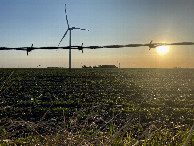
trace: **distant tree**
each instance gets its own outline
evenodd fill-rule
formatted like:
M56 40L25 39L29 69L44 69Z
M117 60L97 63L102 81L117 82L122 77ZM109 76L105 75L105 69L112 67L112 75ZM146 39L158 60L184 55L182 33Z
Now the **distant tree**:
M82 68L87 68L87 66L85 65L83 65Z

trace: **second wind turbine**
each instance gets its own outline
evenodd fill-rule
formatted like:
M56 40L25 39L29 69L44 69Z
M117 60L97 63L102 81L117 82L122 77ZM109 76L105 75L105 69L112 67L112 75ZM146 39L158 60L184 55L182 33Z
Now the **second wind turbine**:
M65 33L60 41L58 45L59 46L63 39L66 35L68 32L68 30L70 35L69 38L69 48L70 46L69 51L69 69L71 69L71 31L75 29L83 30L87 30L85 29L74 27L70 27L69 24L66 11L66 5L65 3L65 8L66 20L68 28L67 29ZM88 29L87 31L89 31Z

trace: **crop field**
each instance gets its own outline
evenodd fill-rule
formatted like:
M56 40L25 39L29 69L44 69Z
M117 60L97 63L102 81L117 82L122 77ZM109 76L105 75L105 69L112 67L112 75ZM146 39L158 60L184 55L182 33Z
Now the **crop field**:
M66 69L0 69L0 145L34 145L38 144L43 145L185 145L194 145L194 87L194 69L74 69L70 70Z

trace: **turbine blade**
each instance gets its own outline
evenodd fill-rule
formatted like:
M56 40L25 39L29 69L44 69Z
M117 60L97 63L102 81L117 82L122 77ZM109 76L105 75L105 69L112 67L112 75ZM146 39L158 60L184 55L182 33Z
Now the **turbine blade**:
M80 28L72 27L72 29L82 29Z
M72 29L76 29L85 30L89 31L89 30L81 28L72 27Z
M67 30L60 41L58 45L59 46L63 39L66 35L69 29L67 29Z
M81 29L79 30L83 30L90 31L86 29Z
M69 24L66 11L66 5L65 3L65 8L66 20L68 27L69 29Z
M69 29L69 24L68 19L66 14L66 21Z
M65 5L65 14L66 12L66 3Z

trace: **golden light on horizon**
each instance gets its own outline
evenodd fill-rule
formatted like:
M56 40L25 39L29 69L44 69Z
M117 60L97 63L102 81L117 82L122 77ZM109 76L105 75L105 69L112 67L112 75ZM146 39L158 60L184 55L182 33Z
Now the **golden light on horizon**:
M157 47L157 52L162 55L167 53L169 51L169 47L167 46L161 46Z

